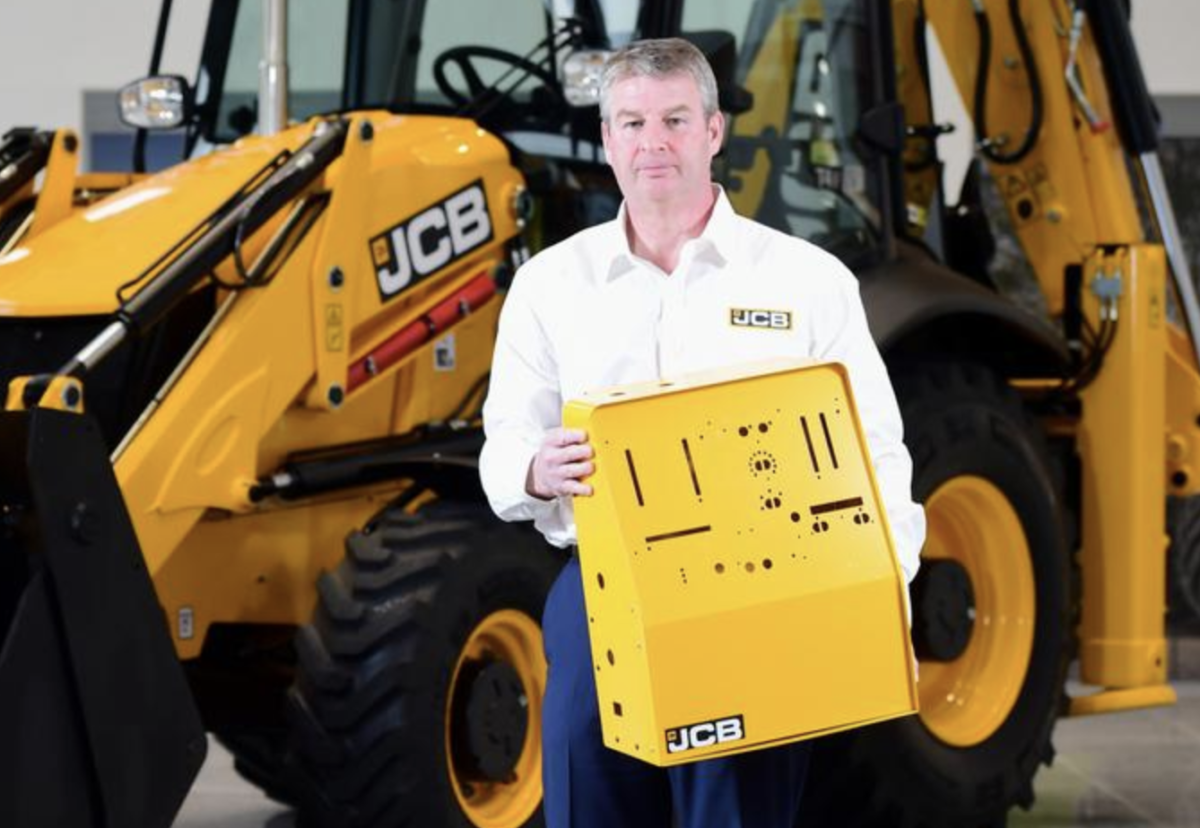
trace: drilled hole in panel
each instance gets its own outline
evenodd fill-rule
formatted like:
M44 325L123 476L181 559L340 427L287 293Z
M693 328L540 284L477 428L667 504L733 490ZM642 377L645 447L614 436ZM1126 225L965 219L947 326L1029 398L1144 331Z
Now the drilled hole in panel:
M600 589L605 589L605 581L604 577L602 573L597 573L598 583Z
M612 650L610 648L607 652L607 658L610 665L615 666L615 656Z

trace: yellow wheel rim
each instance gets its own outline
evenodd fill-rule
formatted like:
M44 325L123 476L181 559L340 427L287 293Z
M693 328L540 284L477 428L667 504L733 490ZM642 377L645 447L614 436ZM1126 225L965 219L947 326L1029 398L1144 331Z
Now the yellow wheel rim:
M1035 615L1035 588L1028 542L1019 519L1007 497L993 484L982 478L962 475L941 485L926 502L927 538L922 554L926 560L952 559L967 569L975 597L975 618L970 640L964 652L952 662L921 662L919 678L920 716L927 728L943 742L958 747L971 747L989 738L1007 720L1022 688L1032 653Z
M472 632L458 659L447 697L445 716L445 747L453 789L460 806L473 825L479 828L518 828L532 816L542 799L541 711L547 672L540 627L528 615L516 610L501 610L486 617ZM509 778L501 782L472 780L462 773L463 758L455 755L453 734L456 726L451 709L463 668L468 662L484 660L503 661L515 670L521 680L528 703L528 723L519 758Z

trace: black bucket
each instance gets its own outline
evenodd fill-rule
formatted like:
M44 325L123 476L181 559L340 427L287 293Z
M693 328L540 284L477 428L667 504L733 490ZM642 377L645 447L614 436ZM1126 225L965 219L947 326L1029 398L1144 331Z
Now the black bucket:
M169 827L204 760L207 739L174 649L98 427L90 417L48 410L0 413L0 826L7 828L160 828Z

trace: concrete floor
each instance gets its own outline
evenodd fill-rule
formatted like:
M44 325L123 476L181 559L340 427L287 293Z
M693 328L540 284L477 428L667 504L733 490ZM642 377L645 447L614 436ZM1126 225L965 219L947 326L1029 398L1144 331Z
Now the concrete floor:
M1008 828L1143 828L1200 828L1200 680L1175 681L1180 701L1175 707L1060 721L1056 731L1057 758L1052 768L1042 770L1036 780L1037 802L1029 813L1013 813ZM207 764L176 822L176 828L293 828L294 821L289 811L270 801L234 773L229 755L213 742Z

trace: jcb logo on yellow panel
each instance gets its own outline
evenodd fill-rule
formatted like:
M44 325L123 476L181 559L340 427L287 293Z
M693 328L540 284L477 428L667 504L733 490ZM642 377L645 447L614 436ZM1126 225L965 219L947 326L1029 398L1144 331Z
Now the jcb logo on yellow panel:
M736 327L744 327L783 330L790 330L792 326L791 311L731 308L730 313L730 324Z
M672 754L745 739L742 715L666 730L666 751Z
M377 270L377 277L381 298L385 301L397 295L408 286L441 269L491 240L494 234L481 179L370 240L371 256Z

